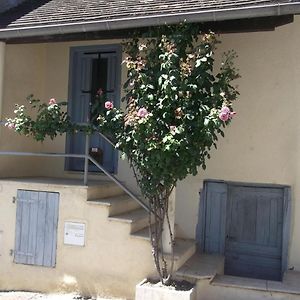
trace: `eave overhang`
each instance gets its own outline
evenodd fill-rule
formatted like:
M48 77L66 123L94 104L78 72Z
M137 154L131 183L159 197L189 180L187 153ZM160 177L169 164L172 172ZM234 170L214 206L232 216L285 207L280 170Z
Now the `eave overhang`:
M255 6L239 8L234 8L210 10L203 10L191 12L183 12L175 14L165 14L141 16L133 18L126 18L99 20L46 25L45 24L30 26L6 28L0 29L0 40L21 39L32 37L45 36L66 35L70 34L94 32L101 31L112 31L128 29L163 25L168 24L174 24L186 21L190 23L203 23L257 18L272 17L300 14L300 0L299 2L285 3L260 6Z

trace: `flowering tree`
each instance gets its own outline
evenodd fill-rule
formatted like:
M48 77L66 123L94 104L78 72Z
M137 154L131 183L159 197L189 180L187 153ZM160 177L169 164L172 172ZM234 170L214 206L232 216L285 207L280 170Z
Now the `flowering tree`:
M128 71L128 78L124 86L126 94L124 98L127 104L125 112L113 107L113 103L106 101L107 114L98 116L100 129L111 133L117 142L117 146L128 158L143 195L148 199L154 220L150 227L151 239L155 264L161 280L164 284L169 284L173 268L173 264L168 268L162 245L162 231L168 229L173 246L174 238L169 221L168 210L168 199L177 182L183 179L189 174L196 175L199 167L206 168L205 160L210 158L210 151L212 147L218 148L216 144L219 135L224 136L223 128L230 123L235 113L232 109L232 102L239 96L236 88L232 86L232 81L239 76L233 65L235 54L232 50L223 55L223 60L219 70L214 70L214 55L218 41L214 34L210 33L201 35L197 24L185 24L154 29L150 33L150 37L143 39L135 38L127 42L125 46L126 52L125 64ZM168 228L163 228L164 220L167 220Z
M18 106L16 112L17 118L7 120L7 125L19 132L30 135L39 140L43 140L47 134L52 138L58 133L80 130L91 132L98 130L107 134L114 139L117 148L127 156L143 195L148 199L151 210L150 217L150 230L154 261L161 281L167 285L170 281L174 265L168 266L162 243L162 230L169 230L170 240L174 246L174 237L169 220L168 211L169 197L177 182L184 179L189 174L196 175L199 167L206 168L206 160L210 158L211 147L217 148L217 141L220 135L224 137L223 128L229 125L235 113L232 108L232 103L239 94L231 82L239 76L233 65L235 54L232 50L224 54L220 68L214 68L214 55L218 41L213 33L201 34L198 24L183 24L157 28L150 31L146 39L132 38L125 45L126 57L124 61L128 71L128 77L124 86L126 110L115 108L113 103L105 98L102 90L98 92L99 102L92 109L93 114L98 111L99 118L93 121L91 126L79 128L76 124L71 124L69 118L61 109L62 104L52 103L40 106L37 120L33 121L24 111L24 107ZM164 228L165 219L168 226Z

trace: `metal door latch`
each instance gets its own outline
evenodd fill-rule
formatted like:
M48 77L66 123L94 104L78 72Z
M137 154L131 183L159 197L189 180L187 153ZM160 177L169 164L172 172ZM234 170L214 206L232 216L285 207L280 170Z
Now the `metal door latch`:
M226 239L231 240L236 240L236 237L232 236L226 235Z

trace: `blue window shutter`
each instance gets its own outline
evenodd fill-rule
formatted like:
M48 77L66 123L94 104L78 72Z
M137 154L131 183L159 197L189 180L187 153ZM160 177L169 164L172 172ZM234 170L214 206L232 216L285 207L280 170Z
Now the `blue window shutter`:
M17 263L53 267L55 266L56 260L57 227L58 221L58 215L59 193L57 193L18 190L17 197L16 233L15 242L15 253L14 262Z
M34 259L35 253L35 249L32 248L32 240L35 234L34 233L35 228L31 227L31 216L34 208L38 204L31 201L30 192L28 191L18 190L17 199L16 229L15 252L14 262L19 263L27 264Z
M209 253L224 254L225 243L226 221L227 194L227 184L220 182L205 182L205 216L204 241L204 252Z

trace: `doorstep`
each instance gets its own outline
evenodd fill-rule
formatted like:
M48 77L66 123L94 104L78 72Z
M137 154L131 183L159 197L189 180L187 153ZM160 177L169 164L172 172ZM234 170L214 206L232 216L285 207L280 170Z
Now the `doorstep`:
M300 295L300 288L299 284L300 280L300 272L296 271L287 271L284 275L283 282L258 279L240 277L225 275L216 275L211 282L211 285L218 286L237 288L244 289L256 290L270 292L276 292L283 293Z
M213 255L201 253L195 253L182 267L177 270L176 275L182 277L189 279L195 280L204 279L210 279L214 278L218 274L223 274L224 268L224 256L217 255Z

